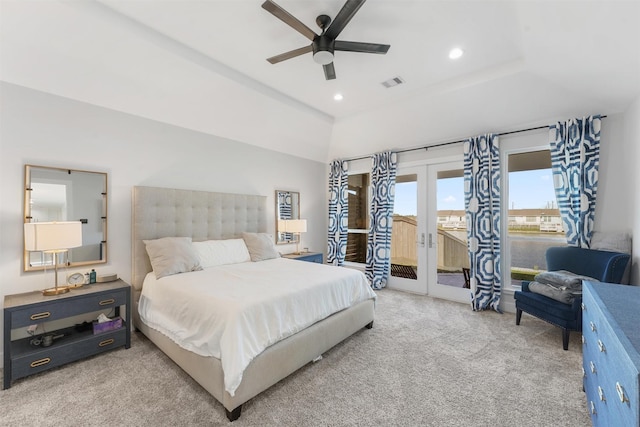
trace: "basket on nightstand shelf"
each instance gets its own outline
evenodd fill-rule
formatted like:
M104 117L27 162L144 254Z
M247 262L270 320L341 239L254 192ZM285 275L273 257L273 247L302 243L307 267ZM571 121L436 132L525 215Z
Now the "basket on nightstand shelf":
M123 323L123 319L119 316L108 321L100 323L97 321L93 321L93 335L114 330L122 328Z

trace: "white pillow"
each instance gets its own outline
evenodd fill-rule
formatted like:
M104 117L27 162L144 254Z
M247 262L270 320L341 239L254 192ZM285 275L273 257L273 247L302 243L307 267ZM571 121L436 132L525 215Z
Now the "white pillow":
M186 272L202 270L198 257L193 248L190 237L166 237L153 240L143 240L146 246L146 250L148 254L152 267L157 279L171 275Z
M237 263L250 262L251 260L247 247L243 239L229 239L227 240L212 240L197 242L193 242L194 249L200 259L200 264L205 268L221 265L233 264Z
M281 257L275 246L271 235L264 233L251 233L243 232L242 236L249 252L252 261L260 261Z

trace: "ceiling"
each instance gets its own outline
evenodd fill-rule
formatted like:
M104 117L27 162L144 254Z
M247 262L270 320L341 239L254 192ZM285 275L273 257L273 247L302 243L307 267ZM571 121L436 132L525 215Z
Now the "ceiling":
M0 0L0 80L218 136L324 162L334 158L359 156L386 149L402 149L457 139L481 133L507 131L576 116L623 112L640 92L640 1L471 1L367 0L337 39L388 44L392 46L386 55L336 52L334 62L337 78L328 82L309 53L271 66L266 58L309 44L307 39L261 8L262 0L143 1L139 0L64 1ZM314 18L322 13L335 17L345 1L274 0L314 31L319 31ZM389 89L380 83L399 75L406 83ZM458 46L465 54L456 61L448 59L449 49ZM345 98L337 103L332 97L339 91Z

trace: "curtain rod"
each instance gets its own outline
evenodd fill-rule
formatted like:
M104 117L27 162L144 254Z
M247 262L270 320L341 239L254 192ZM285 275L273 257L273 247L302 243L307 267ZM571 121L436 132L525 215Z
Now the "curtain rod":
M427 150L430 148L433 148L450 145L461 143L463 143L469 139L467 139L452 141L429 145L421 147L398 150L394 153L401 153L414 151ZM541 126L523 129L512 131L500 133L497 136L501 136L536 130L548 129L549 125ZM354 158L343 159L346 161L354 161L358 160L367 159L371 157L371 155ZM599 118L606 118L608 115L603 115Z

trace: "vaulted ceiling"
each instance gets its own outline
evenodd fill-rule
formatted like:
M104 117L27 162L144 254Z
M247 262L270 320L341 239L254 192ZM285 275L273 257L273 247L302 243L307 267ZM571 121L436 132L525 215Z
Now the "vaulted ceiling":
M136 1L132 0L64 1L0 0L0 80L191 129L324 162L333 158L357 156L385 149L416 147L488 132L501 132L576 116L621 113L640 93L640 1L471 1L369 0L361 7L338 39L391 44L387 55L335 52L336 80L325 80L322 68L307 54L273 65L266 58L310 44L306 38L261 8L262 0ZM311 29L320 32L314 21L320 13L335 17L344 4L344 0L273 0ZM399 76L406 83L387 89L380 83ZM448 51L459 46L465 53L459 60L449 60ZM338 102L332 98L340 92L345 98Z

